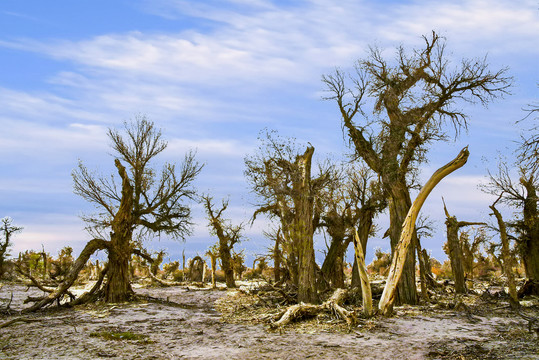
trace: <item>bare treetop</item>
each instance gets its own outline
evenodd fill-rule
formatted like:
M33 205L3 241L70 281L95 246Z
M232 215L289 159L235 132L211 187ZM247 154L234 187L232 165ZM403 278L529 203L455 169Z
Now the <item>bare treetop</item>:
M329 94L326 98L337 102L346 128L350 134L351 140L358 151L372 169L379 173L381 165L385 160L398 156L400 169L406 171L413 161L423 160L425 145L436 140L445 139L447 135L443 128L443 124L449 121L457 133L463 128L467 128L467 115L456 106L458 101L486 104L496 97L507 94L513 79L507 75L507 68L492 72L485 58L479 59L463 59L459 66L452 67L446 52L444 39L434 32L430 37L424 36L425 47L421 49L415 49L409 54L402 46L398 48L396 60L391 63L383 57L381 49L371 46L367 59L356 61L354 74L347 74L338 69L332 74L323 76L322 80L326 84ZM372 111L367 111L365 106L369 97L373 103Z
M111 146L117 154L115 165L122 180L127 179L132 188L133 207L132 212L134 226L141 226L143 230L158 233L163 232L173 237L182 238L190 234L191 223L189 206L184 205L184 200L194 199L195 191L191 184L200 171L202 166L196 162L194 152L188 152L178 172L175 164L165 163L159 175L150 162L167 147L167 142L161 138L161 131L155 128L153 123L143 116L136 119L136 123L124 123L124 134L116 129L109 129L108 135L112 142ZM104 210L97 214L82 217L98 231L109 226L119 208L122 197L122 187L117 184L113 176L109 177L98 176L92 173L80 162L77 170L73 172L74 192Z

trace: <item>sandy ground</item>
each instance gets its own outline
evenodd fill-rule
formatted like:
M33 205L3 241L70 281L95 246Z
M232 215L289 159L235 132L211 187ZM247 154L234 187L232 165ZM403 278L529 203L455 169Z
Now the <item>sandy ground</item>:
M513 359L539 359L539 342L536 335L528 332L526 320L496 312L470 317L455 311L435 311L424 313L397 310L401 315L389 319L381 318L363 323L346 333L337 333L314 327L299 330L293 327L271 332L266 325L239 324L227 323L215 309L215 301L225 296L234 296L234 292L215 290L194 290L183 287L138 289L136 293L145 294L181 303L181 308L153 303L140 303L96 305L65 309L44 311L30 316L35 322L26 323L18 322L0 330L0 359L243 359ZM35 296L41 293L16 285L5 285L0 291L0 306L4 307L12 292L14 296L10 309L19 310L23 307L22 300L31 293ZM98 334L123 332L139 335L139 340L109 340ZM0 323L12 319L19 315L1 316Z

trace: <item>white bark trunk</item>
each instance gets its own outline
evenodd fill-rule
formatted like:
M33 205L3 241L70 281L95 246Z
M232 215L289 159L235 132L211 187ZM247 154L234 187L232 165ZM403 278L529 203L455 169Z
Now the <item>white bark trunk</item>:
M363 303L363 311L364 315L368 317L372 316L373 311L372 306L372 295L370 283L368 276L367 271L365 264L365 252L363 248L356 229L355 234L354 242L355 254L358 267L358 271L361 282L362 295Z
M469 152L466 146L457 156L457 157L436 171L422 188L412 205L403 224L400 239L395 250L385 288L379 304L379 308L382 314L387 315L391 314L395 297L395 292L397 284L402 274L407 252L413 236L416 220L419 212L424 202L432 190L443 178L464 165L468 158Z

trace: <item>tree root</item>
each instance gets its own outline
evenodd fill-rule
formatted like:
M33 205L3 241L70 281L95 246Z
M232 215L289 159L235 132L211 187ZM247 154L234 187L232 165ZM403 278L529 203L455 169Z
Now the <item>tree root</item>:
M308 317L312 317L320 313L329 311L335 314L350 326L354 325L357 321L356 314L352 311L347 310L343 307L341 305L348 295L348 291L344 289L337 289L329 299L320 305L306 304L302 303L290 306L284 313L279 314L280 319L277 321L270 324L270 328L276 328L284 326L292 322L297 319Z

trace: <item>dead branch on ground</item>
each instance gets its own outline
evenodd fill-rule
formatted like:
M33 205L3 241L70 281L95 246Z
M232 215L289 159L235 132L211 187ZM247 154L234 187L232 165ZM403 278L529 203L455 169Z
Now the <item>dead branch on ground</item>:
M303 303L290 306L282 315L279 320L270 324L270 327L275 328L284 326L292 322L297 319L308 317L312 317L324 312L331 312L337 315L341 319L347 322L350 327L357 322L357 318L354 312L348 310L341 306L348 295L348 291L345 289L337 289L330 298L320 305L307 304Z
M22 322L26 323L37 322L41 321L41 319L18 317L20 318L16 318L12 319L0 324L0 328L4 328L14 324L18 322Z

